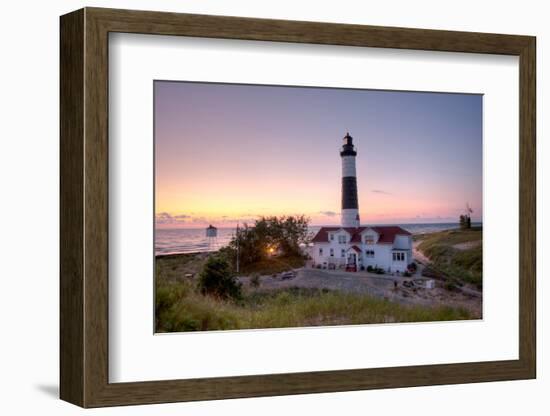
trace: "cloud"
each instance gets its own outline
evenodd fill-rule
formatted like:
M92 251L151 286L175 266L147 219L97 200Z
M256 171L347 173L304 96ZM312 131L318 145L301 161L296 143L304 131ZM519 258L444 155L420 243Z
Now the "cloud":
M155 215L155 223L158 225L162 225L175 226L184 225L197 226L207 224L226 224L233 225L238 223L242 224L247 223L254 223L258 216L248 214L241 216L229 216L225 215L221 216L206 216L193 213L185 214L173 214L166 212L160 212Z
M374 193L388 195L392 195L391 193L386 191L377 189L374 189L370 192Z
M172 215L170 213L164 212L160 212L162 213L157 213L155 217L155 220L157 224L175 224L182 223L186 222L186 220L191 218L191 216L189 215L184 214Z
M319 211L319 214L330 217L333 217L338 215L338 213L333 211Z
M169 213L165 212L160 212L162 213L157 213L155 217L155 221L160 224L167 224L172 223L173 219L171 215Z
M202 217L193 217L191 221L194 223L205 223L209 222L207 218L200 216Z
M242 224L249 223L253 223L257 220L259 216L252 216L234 217L224 216L221 221L217 221L219 222L233 224L238 224L236 223Z

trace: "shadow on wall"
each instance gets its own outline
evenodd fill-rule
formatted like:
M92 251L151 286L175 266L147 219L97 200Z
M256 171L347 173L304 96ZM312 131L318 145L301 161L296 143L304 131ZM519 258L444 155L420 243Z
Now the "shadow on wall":
M36 389L44 394L53 398L58 399L59 397L59 386L57 385L51 385L41 384L35 386Z

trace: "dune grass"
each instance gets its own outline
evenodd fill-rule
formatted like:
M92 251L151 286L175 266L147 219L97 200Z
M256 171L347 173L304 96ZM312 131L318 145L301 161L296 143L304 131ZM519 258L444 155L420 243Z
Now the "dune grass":
M190 254L158 257L156 261L156 291L155 308L156 332L171 332L300 327L403 322L419 322L472 319L471 315L466 309L443 306L420 306L406 305L362 294L353 294L323 289L310 289L294 287L276 290L264 290L248 286L243 287L242 297L238 300L221 299L200 293L198 287L199 273L208 258L206 254ZM271 274L298 267L302 264L303 259L287 259L271 258L251 269L247 273Z
M413 306L404 305L362 294L351 294L334 291L314 289L292 288L274 291L245 291L243 298L239 301L223 300L198 293L191 281L176 282L168 281L160 276L157 280L156 301L156 332L169 332L297 327L404 322L420 322L471 319L470 313L466 309L441 306L435 307Z
M451 230L433 233L420 237L421 241L418 247L432 262L432 267L440 271L450 279L461 281L473 284L480 288L482 287L482 231L481 226L467 230ZM460 249L454 246L464 243L473 243L473 247Z

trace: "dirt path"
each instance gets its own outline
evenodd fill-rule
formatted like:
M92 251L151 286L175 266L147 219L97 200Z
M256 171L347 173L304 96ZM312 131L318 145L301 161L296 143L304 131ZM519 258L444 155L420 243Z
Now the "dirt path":
M452 247L459 250L467 250L478 246L483 242L480 240L476 241L470 241L462 243L454 244Z
M414 241L413 244L413 255L418 265L417 274L421 274L423 269L431 262L429 258L422 253L418 248L421 241ZM466 297L479 299L479 306L475 308L479 310L480 315L481 313L481 304L482 292L468 283L463 286L457 289ZM465 250L476 246L482 242L480 241L473 241L454 245L455 248Z
M430 259L423 254L418 248L418 247L421 242L422 241L414 241L413 244L413 256L416 261L424 266L430 263Z

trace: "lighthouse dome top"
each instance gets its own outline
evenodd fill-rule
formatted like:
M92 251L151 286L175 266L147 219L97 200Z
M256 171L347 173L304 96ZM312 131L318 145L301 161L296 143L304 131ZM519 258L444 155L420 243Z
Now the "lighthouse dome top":
M345 137L343 139L343 145L342 149L340 153L341 156L356 156L357 154L354 147L353 142L353 137L347 132Z
M347 132L343 139L344 145L347 144L353 144L353 137Z

